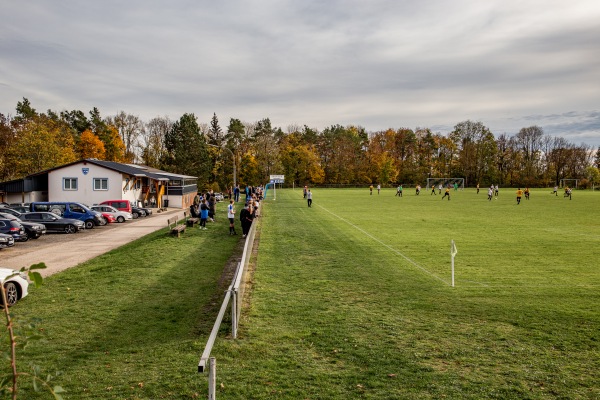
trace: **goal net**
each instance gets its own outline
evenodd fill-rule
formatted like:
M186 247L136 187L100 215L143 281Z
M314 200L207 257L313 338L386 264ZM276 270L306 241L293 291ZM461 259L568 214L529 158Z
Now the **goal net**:
M563 188L568 187L573 188L577 188L578 184L578 179L561 179L560 182L560 187Z
M437 189L441 185L443 189L449 186L454 187L456 183L456 185L460 190L464 190L464 178L427 178L427 190L431 189L433 187Z

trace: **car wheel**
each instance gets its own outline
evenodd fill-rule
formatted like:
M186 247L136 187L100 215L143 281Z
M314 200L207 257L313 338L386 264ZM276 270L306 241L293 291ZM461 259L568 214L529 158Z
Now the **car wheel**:
M107 225L108 221L107 222L106 218L102 217L101 219L100 217L100 226L104 226Z
M122 216L118 216L117 218L117 222L119 223L123 223L125 220L126 219Z
M28 233L26 231L22 237L21 235L21 240L22 242L26 242L28 241L30 237Z
M17 285L13 282L8 282L4 284L4 285L7 301L9 307L12 306L17 303L18 297L18 290Z
M139 216L139 214L137 213L132 213L132 215L133 219L137 219Z
M70 224L66 226L65 225L64 231L65 233L70 234L75 233L76 231L76 227L74 225Z
M95 225L93 220L86 220L85 223L85 229L93 229Z

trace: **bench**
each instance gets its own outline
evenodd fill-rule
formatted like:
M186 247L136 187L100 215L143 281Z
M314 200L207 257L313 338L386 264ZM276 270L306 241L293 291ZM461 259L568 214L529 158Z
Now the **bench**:
M167 220L168 226L169 229L171 234L176 235L178 236L176 237L180 237L180 234L185 232L186 226L187 225L181 224L177 224L178 220L177 216L176 216Z
M187 219L186 223L188 227L193 227L195 223L196 224L199 223L200 219L198 218L192 217L188 219Z

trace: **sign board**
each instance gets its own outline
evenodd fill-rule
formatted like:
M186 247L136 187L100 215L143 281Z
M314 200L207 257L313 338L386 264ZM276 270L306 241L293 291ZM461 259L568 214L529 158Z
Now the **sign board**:
M276 180L281 181L276 183L280 183L284 182L284 175L270 175L270 180Z

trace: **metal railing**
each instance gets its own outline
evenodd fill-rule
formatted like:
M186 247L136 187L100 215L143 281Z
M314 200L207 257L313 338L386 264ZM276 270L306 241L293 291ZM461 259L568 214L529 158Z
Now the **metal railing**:
M245 241L243 253L235 272L231 284L225 293L224 299L205 347L198 364L198 372L203 373L207 368L207 363L210 363L209 374L209 399L214 399L216 389L215 385L216 379L216 361L214 357L210 357L214 343L217 337L221 324L231 300L232 337L237 339L237 333L244 295L248 280L249 265L253 250L257 221L254 220Z

